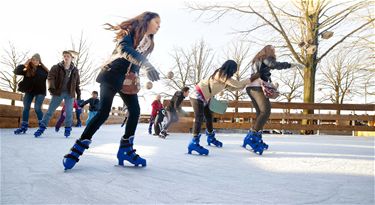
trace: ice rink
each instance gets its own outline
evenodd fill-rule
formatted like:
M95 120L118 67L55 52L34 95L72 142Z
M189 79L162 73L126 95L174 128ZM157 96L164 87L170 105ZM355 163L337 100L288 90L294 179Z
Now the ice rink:
M259 156L241 147L244 134L217 133L216 137L224 143L223 148L209 147L210 156L187 155L187 146L192 135L173 133L165 140L147 134L147 124L139 124L135 140L135 146L138 154L147 159L147 167L141 168L115 166L117 162L116 155L120 138L124 130L118 125L106 125L100 128L94 137L90 149L85 152L76 166L71 170L63 172L62 159L85 128L74 128L71 137L67 139L63 136L63 132L57 133L49 127L41 138L35 139L33 134L36 129L31 127L25 135L13 135L13 129L1 129L1 204L171 204L374 204L374 137L335 136L264 135L264 140L270 145L270 149ZM208 148L204 134L200 143Z

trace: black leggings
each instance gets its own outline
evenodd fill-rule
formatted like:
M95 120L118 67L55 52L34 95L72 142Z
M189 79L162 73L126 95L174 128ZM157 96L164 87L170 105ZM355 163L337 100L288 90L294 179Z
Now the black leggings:
M81 140L86 139L91 139L94 134L107 119L111 110L113 99L117 91L110 86L106 84L100 84L100 100L99 109L97 113L86 127L80 138ZM122 92L118 92L128 109L128 118L126 124L125 130L125 134L123 135L123 139L127 139L132 136L134 136L137 126L140 114L140 108L137 94L131 95L123 94Z
M268 98L266 98L261 87L248 87L247 86L246 91L249 96L250 97L255 109L256 109L256 118L253 126L253 130L258 131L263 130L263 128L269 118L271 110L271 104Z
M203 122L204 117L206 121L206 127L208 132L212 132L213 130L213 123L212 112L209 108L209 105L204 105L204 102L200 100L192 98L190 98L191 104L193 107L195 120L193 126L193 135L195 136L199 134L201 130L201 125Z

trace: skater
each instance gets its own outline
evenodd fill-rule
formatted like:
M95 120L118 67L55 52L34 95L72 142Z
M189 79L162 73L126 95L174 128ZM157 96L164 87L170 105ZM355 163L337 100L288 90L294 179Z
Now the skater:
M23 134L27 131L28 127L29 115L31 104L35 97L34 109L37 116L39 123L43 117L42 106L46 93L46 84L47 76L49 71L46 67L42 62L39 54L34 54L25 64L17 66L14 72L17 75L24 75L23 80L19 83L18 87L18 91L25 93L23 99L23 111L22 116L21 127L15 130L13 134Z
M232 91L244 89L246 85L250 83L250 79L239 81L231 78L237 71L237 63L232 60L228 60L207 79L203 80L198 83L193 91L190 96L190 99L194 112L193 137L191 141L188 146L188 153L190 154L194 151L201 155L208 155L209 151L210 150L206 149L199 144L201 135L201 125L205 117L206 124L206 133L208 146L212 144L218 147L222 147L224 144L215 138L215 132L213 128L212 117L212 112L209 107L210 99L225 89L234 90Z
M49 107L46 113L40 123L38 130L34 134L35 137L40 137L43 133L48 125L50 119L57 108L61 103L63 99L64 101L66 112L65 129L64 136L69 138L72 127L73 118L72 114L73 108L73 103L76 93L77 95L77 99L80 100L81 95L80 86L80 78L78 70L74 64L72 63L74 51L63 51L63 61L53 66L48 74L48 78L49 90L52 97Z
M88 149L92 138L95 133L106 120L109 115L114 97L118 92L129 110L129 116L125 128L125 134L121 137L119 149L117 155L119 165L124 165L124 160L136 166L141 165L146 167L146 160L138 155L133 147L134 143L135 133L137 126L140 113L140 108L137 94L125 94L120 91L122 89L125 76L129 69L134 73L138 73L140 68L144 69L149 80L156 81L160 79L159 74L151 63L147 60L146 56L151 53L154 47L154 36L160 28L160 18L157 13L149 12L144 12L138 16L123 22L115 27L108 23L109 30L116 31L116 42L118 42L110 61L103 67L96 80L100 85L100 103L98 112L86 127L79 140L78 139L68 154L64 156L63 163L65 170L73 168L78 161L78 159L83 153L85 149Z
M151 107L152 105L152 109L151 113L149 126L148 131L149 134L152 134L152 127L155 121L155 119L157 115L157 114L163 107L162 103L161 102L161 95L157 94L155 100L152 102Z
M162 138L166 138L169 126L173 123L178 122L179 118L177 113L182 114L180 115L185 115L185 114L184 110L182 110L181 105L184 99L188 96L189 96L189 87L185 87L180 90L182 91L176 91L173 96L169 104L166 108L166 111L167 121L159 135Z
M83 107L87 104L89 104L89 110L88 117L86 121L86 127L95 115L96 115L99 108L99 104L98 93L97 91L93 91L92 93L92 97L89 99L83 102L78 106Z
M246 87L246 91L250 98L256 111L256 118L254 123L252 127L244 139L243 143L243 147L246 148L246 145L251 145L250 146L255 153L261 155L264 149L268 149L268 145L262 141L262 132L263 128L267 121L270 115L271 107L270 99L266 97L261 86L263 81L266 82L271 82L271 75L270 70L275 69L280 70L295 67L301 68L303 65L284 62L277 62L276 59L275 50L273 46L267 45L259 52L255 56L252 61L252 70L251 83Z
M66 110L64 102L61 103L63 104L60 116L56 123L55 127L55 131L58 132L62 124L66 118ZM82 124L79 117L82 112L82 109L78 104L77 100L74 100L73 106L75 110L77 119L77 126L75 127L79 127L78 125ZM68 137L67 135L66 137Z

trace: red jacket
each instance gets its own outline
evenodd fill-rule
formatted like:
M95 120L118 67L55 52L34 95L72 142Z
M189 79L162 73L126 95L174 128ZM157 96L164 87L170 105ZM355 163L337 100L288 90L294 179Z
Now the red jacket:
M154 117L156 117L158 111L163 108L163 106L161 102L157 100L154 100L152 104L151 103L152 109L151 116Z

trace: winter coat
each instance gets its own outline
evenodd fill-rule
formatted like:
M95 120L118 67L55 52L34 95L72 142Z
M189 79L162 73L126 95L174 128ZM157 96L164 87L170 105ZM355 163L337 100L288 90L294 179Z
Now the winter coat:
M87 104L89 104L89 111L98 111L99 107L99 101L100 103L99 99L90 98L79 105L80 107L84 107Z
M246 79L239 81L232 78L227 79L227 80L219 78L219 74L218 72L215 76L201 81L197 84L201 90L204 98L207 101L211 98L225 89L236 91L234 90L240 90L244 89L246 85L250 83L250 79ZM211 93L209 89L209 85L210 85L211 91Z
M36 72L35 76L31 77L26 76L26 71L24 71L25 65L18 65L14 71L15 75L22 75L24 76L22 81L18 84L18 91L25 93L30 93L34 95L46 95L46 82L48 74L48 73L42 66L38 66Z
M134 47L134 41L133 36L130 32L127 36L126 34L121 41L119 41L118 45L113 53L111 58L103 67L96 80L99 83L104 83L113 87L116 91L120 91L122 87L125 76L129 67L132 72L138 73L141 66L148 61L145 56L138 52Z
M252 73L255 74L259 75L259 76L263 81L267 82L271 82L271 74L270 70L275 69L279 70L286 69L291 67L291 64L286 62L277 62L274 58L270 57L268 58L267 58L262 61L258 61L253 64L252 69Z
M48 75L48 80L49 90L51 94L51 95L60 96L62 92L62 88L64 79L66 73L66 69L64 67L64 62L60 62L52 67ZM73 62L70 66L70 69L72 69L67 86L68 88L69 95L73 98L75 98L75 92L77 95L77 100L80 100L81 95L80 84L80 78L78 70L74 65Z
M162 103L160 101L156 100L154 100L152 104L151 103L152 109L151 116L154 117L156 117L158 111L162 109L163 107Z
M182 91L176 91L174 95L170 101L170 102L166 109L168 111L174 112L176 111L180 111L182 110L181 105L185 97L184 96Z

